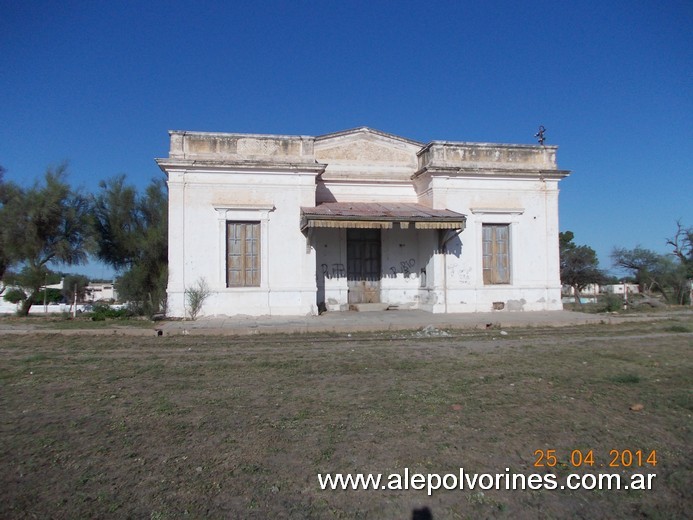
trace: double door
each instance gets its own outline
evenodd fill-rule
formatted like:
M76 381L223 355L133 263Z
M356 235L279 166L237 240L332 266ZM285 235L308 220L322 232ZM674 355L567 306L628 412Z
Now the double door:
M380 303L381 257L381 229L347 229L347 266L348 304L365 303Z

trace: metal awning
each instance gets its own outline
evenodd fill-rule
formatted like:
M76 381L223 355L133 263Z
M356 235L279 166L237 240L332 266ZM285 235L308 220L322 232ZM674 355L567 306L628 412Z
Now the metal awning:
M364 228L389 229L393 227L393 223L399 223L400 228L406 229L412 226L416 229L464 229L466 220L465 215L446 209L433 209L418 203L376 203L354 202L327 202L314 207L301 207L301 231L310 228Z

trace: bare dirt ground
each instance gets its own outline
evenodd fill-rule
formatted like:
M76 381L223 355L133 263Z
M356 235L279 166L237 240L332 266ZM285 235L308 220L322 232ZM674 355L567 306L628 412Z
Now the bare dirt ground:
M0 455L0 518L434 518L689 518L692 506L693 322L690 317L646 323L500 331L441 331L227 337L68 336L56 334L0 335ZM571 473L657 474L651 490L437 490L429 497L425 490L320 490L318 474L341 472L395 474L459 473L461 467L468 473L555 473L561 480ZM649 453L656 449L656 464L636 463L609 468L611 450ZM556 467L535 467L536 450L555 450ZM594 465L575 467L570 460L574 450L593 451Z

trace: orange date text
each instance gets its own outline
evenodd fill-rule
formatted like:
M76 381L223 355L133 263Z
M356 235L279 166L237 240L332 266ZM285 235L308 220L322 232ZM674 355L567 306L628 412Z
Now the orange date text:
M556 449L536 449L534 453L534 467L572 467L576 468L583 467L633 467L637 468L649 466L656 467L657 463L657 455L656 450L639 450L624 449L620 450L614 449L610 450L607 456L599 460L595 457L594 450L590 449L581 450L577 449L559 454Z

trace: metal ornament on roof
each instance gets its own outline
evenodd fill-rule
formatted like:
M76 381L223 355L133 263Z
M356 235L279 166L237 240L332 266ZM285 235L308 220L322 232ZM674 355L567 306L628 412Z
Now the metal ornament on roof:
M538 141L540 145L544 145L546 128L542 125L540 125L538 131L534 136Z

